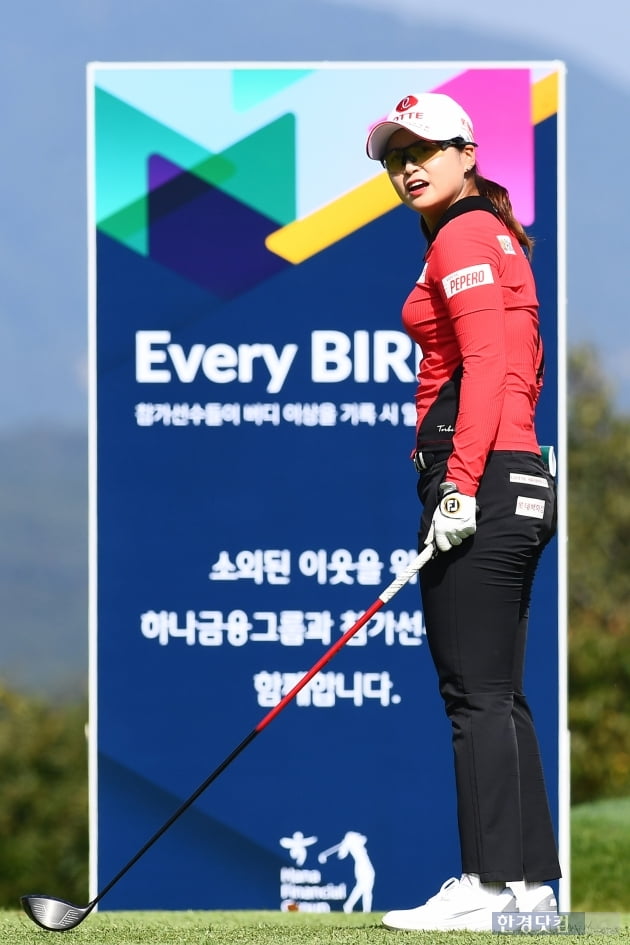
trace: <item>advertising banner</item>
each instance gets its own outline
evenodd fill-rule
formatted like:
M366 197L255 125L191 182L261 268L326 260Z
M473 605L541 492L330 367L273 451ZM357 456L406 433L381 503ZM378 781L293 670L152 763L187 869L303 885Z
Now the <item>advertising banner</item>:
M516 214L536 240L534 258L547 363L546 386L538 416L539 441L557 446L562 336L562 210L560 196L562 69L558 63L95 63L88 66L91 343L91 892L103 886L415 557L419 514L413 463L416 376L420 356L401 327L400 307L422 269L425 245L416 215L400 205L382 168L363 151L368 127L408 91L443 91L455 97L474 117L482 174L508 186ZM106 909L258 909L368 911L417 905L460 869L450 735L426 641L418 582L415 578L348 643L106 896ZM562 608L557 605L562 545L555 539L543 558L533 602L528 663L529 692L539 727L554 816L559 822Z

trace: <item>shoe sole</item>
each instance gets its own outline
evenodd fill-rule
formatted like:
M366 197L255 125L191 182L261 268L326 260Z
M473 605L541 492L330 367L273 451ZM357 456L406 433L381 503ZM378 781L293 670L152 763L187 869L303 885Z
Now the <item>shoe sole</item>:
M385 928L395 931L468 931L491 932L493 928L493 915L502 913L489 913L485 910L481 910L476 920L469 913L459 921L455 919L442 923L419 923L415 925L398 925L386 922L384 917L382 923ZM515 908L510 914L518 914Z

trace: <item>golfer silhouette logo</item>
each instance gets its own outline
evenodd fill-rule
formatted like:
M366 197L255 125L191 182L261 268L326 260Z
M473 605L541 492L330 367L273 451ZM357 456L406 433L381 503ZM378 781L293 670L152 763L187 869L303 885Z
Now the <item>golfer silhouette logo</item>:
M280 839L280 845L289 851L289 855L295 862L298 867L304 866L307 856L307 848L316 842L318 838L315 836L307 837L300 831L295 831L291 837L285 837Z
M353 911L355 904L362 899L362 912L372 912L372 898L375 876L375 870L369 858L366 848L367 837L357 832L349 831L345 835L340 843L320 853L318 857L319 863L324 864L330 856L336 853L339 859L343 859L350 855L354 858L354 868L355 884L343 906L343 911L349 913Z

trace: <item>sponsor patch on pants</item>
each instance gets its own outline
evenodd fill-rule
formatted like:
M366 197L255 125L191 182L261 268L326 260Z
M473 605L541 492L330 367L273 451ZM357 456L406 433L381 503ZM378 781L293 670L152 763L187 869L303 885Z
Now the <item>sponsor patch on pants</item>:
M549 483L544 477L515 473L510 473L510 482L515 482L521 484L536 486L547 488L549 487Z
M515 513L520 515L542 519L544 517L545 501L528 497L519 496L517 499Z

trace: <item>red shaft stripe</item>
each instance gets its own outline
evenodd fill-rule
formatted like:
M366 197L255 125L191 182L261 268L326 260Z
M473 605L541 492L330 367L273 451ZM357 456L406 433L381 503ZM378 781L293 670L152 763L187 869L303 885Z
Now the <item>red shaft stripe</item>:
M348 631L336 641L320 659L281 700L258 724L255 729L257 733L261 732L307 684L332 658L346 643L383 605L384 601L377 599L371 606Z

